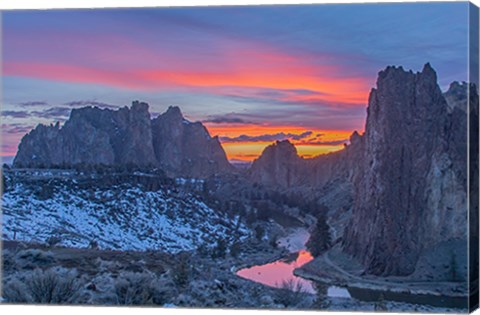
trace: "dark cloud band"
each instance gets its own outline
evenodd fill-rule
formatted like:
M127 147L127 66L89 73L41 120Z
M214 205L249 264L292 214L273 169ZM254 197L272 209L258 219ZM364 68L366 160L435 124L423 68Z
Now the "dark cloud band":
M266 134L258 136L241 135L237 137L221 137L219 141L226 142L268 142L285 140L289 139L290 140L300 140L308 137L314 132L310 131L307 131L300 134L282 133L284 132L273 134Z

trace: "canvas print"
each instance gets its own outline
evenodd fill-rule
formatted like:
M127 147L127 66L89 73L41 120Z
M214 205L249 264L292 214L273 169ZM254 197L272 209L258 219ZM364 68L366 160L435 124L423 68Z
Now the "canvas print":
M478 8L468 2L424 3L336 4L141 8L123 9L15 10L2 12L2 97L1 104L2 207L1 303L19 304L118 305L168 307L466 313L478 307Z

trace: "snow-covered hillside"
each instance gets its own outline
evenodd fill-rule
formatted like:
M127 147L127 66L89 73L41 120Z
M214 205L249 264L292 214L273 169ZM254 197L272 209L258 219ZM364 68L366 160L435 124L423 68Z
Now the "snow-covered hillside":
M158 190L148 191L138 184L97 185L93 178L89 187L85 185L85 181L80 185L75 177L71 176L42 178L42 180L34 180L30 177L21 178L11 173L7 178L7 189L2 198L3 220L3 239L10 240L14 239L32 242L46 242L52 237L58 238L61 245L73 247L88 247L93 240L101 249L140 250L154 249L173 253L183 250L189 250L204 245L213 247L220 238L232 243L235 237L242 239L248 235L248 230L238 222L238 218L229 218L208 207L194 195L177 190L175 185L161 185Z

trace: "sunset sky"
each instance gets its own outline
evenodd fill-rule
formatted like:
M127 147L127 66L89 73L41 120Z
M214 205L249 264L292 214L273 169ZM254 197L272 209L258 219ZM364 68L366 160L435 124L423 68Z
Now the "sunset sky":
M94 105L105 108L119 108L138 100L149 102L153 118L172 105L179 106L188 120L204 122L212 135L218 134L230 160L251 160L258 156L265 146L276 140L289 139L296 145L301 155L308 157L340 149L354 130L363 131L368 94L375 83L377 72L389 65L399 65L418 72L429 61L437 71L442 89L446 89L451 81L467 79L468 2L452 3L425 3L229 7L28 11L10 11L2 13L3 27L2 51L3 55L2 155L7 162L15 155L20 138L38 123L65 122L72 108Z

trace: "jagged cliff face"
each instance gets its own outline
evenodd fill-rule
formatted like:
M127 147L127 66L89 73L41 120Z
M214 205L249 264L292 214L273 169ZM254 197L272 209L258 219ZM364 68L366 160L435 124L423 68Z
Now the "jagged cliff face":
M233 168L228 161L225 153L217 137L211 137L206 128L199 122L191 122L184 119L178 107L170 107L165 113L152 120L153 145L157 159L161 167L169 173L184 176L188 176L193 173L196 177L203 177L218 173L231 172Z
M279 141L265 148L260 157L254 161L249 171L249 175L252 180L266 185L272 187L277 187L286 188L298 186L304 173L303 166L303 159L299 157L295 146L287 140L283 141Z
M170 107L167 112L152 120L148 111L148 104L134 101L131 108L124 107L116 111L94 107L88 107L72 110L70 117L63 127L39 125L22 139L16 156L13 163L14 167L43 167L68 166L81 164L90 165L133 165L143 167L155 166L164 168L170 176L204 177L232 170L224 151L220 145L217 138L212 138L201 123L192 123L184 119L178 107Z
M115 111L93 107L87 107L79 109L73 109L69 119L61 129L58 124L54 126L39 125L22 139L13 164L18 167L24 166L28 167L72 165L79 164L103 164L107 165L126 164L130 163L135 165L144 166L155 164L155 158L152 146L152 137L150 125L150 117L147 103L134 102L130 109L125 107Z
M322 194L335 196L341 193L345 200L354 200L350 204L342 202L342 208L349 206L352 212L343 236L344 250L357 258L364 264L366 273L381 275L408 275L414 272L418 261L427 253L442 253L450 256L452 242L459 244L455 250L458 265L466 261L467 245L467 102L469 95L471 104L478 102L477 88L469 88L467 84L453 83L444 95L439 88L435 71L427 64L420 74L390 66L378 74L377 88L371 91L364 135L353 132L349 144L343 150L311 159L303 159L298 156L293 145L282 141L267 148L259 159L254 162L250 171L250 177L255 181L284 190L303 188L310 193L314 189ZM330 217L337 216L340 203L334 199L320 196L316 198L331 209ZM473 186L478 185L478 179L472 179ZM472 162L472 167L478 169L478 165ZM462 264L458 270L466 270ZM337 225L334 230L342 230Z
M413 272L421 252L426 248L435 246L449 239L466 238L467 213L466 202L466 156L467 124L464 103L455 97L456 101L448 104L438 85L435 71L427 64L421 73L406 72L401 68L390 67L379 73L377 88L371 91L362 151L358 161L359 167L353 179L355 189L352 218L344 236L344 250L360 259L366 267L367 273L382 275L407 275ZM452 90L450 95L458 94Z
M362 137L355 131L350 138L350 144L346 144L344 149L340 151L318 156L314 158L306 159L299 156L294 145L287 140L279 141L265 148L260 157L254 161L248 173L251 180L271 187L275 187L281 189L295 189L305 187L313 187L320 189L327 184L335 180L347 181L351 179L356 168L356 161L361 147Z

